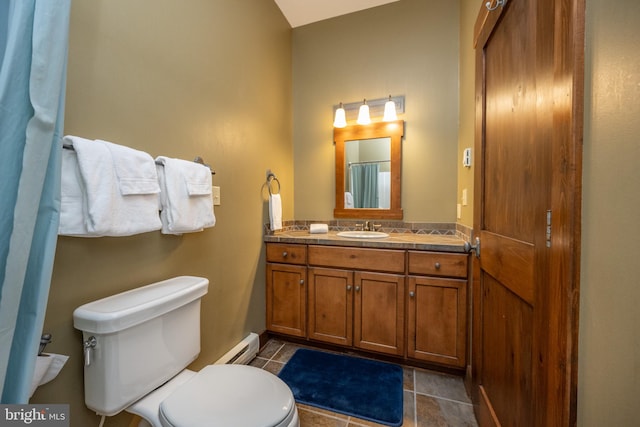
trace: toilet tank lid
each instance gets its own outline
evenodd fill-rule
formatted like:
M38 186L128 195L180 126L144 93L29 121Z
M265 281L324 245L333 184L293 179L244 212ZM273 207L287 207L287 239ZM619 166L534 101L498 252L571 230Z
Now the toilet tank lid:
M207 293L209 281L205 278L192 276L180 276L137 288L85 304L75 309L73 313L74 327L85 332L106 334L123 330L164 314L200 298Z

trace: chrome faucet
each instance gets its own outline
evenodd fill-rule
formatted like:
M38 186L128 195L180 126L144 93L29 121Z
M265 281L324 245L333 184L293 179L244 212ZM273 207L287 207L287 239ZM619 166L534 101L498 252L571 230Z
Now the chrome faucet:
M356 227L360 227L362 231L377 231L381 226L381 224L375 224L370 221L365 221L365 223L363 224L356 224Z

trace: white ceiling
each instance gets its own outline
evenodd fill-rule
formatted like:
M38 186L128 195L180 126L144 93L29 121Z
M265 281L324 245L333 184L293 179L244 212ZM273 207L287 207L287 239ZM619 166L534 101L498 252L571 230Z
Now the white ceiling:
M326 19L393 2L399 0L274 0L279 7L291 26L296 27Z

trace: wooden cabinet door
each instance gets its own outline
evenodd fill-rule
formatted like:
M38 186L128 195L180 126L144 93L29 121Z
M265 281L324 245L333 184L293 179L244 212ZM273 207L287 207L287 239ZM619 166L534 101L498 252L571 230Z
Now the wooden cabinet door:
M299 337L306 337L306 267L294 265L267 263L266 297L267 313L267 330Z
M315 340L347 346L352 346L353 304L353 272L345 270L310 267L309 272L308 308L309 312L309 338Z
M354 347L395 355L404 355L404 276L389 274L360 272L356 272L354 280Z
M408 290L408 357L453 366L464 367L466 358L466 296L467 280L462 280L410 276Z

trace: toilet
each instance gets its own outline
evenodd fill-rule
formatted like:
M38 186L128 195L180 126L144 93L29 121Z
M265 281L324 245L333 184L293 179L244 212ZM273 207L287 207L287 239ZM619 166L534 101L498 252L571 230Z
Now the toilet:
M207 293L209 281L205 278L190 276L180 276L107 297L78 307L73 313L74 327L83 332L84 362L84 390L86 406L101 415L112 416L124 411L138 415L144 420L140 425L159 427L299 427L299 419L292 392L280 378L264 370L246 365L216 364L208 366L197 372L185 369L200 353L200 299Z

